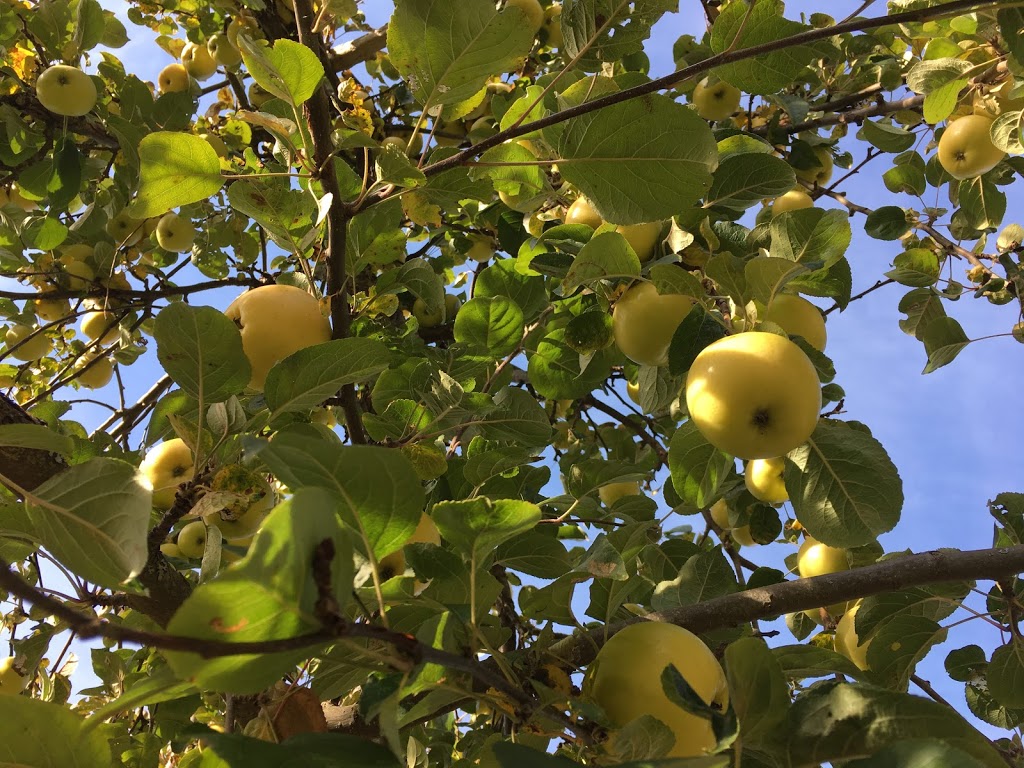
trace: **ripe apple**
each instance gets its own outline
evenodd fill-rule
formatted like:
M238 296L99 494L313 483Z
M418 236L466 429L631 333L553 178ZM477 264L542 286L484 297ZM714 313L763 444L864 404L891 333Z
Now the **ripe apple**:
M251 38L256 39L262 38L263 35L255 19L243 13L233 18L229 24L226 31L227 38L233 46L238 47L238 35L243 32Z
M828 147L819 145L812 148L812 151L817 161L816 165L810 168L804 169L794 169L796 176L800 179L823 186L829 182L832 177L834 165L834 159Z
M436 311L428 312L426 303L421 298L417 298L414 302L412 310L412 314L423 328L433 328L444 324L446 312L444 307L440 307Z
M102 310L95 310L83 314L81 324L81 332L91 340L99 339L101 344L106 345L118 340L120 336L118 324L120 319L117 314Z
M95 272L89 264L79 261L74 261L64 265L64 270L68 278L68 284L71 289L76 290L84 290L88 288L90 283L94 282L96 278Z
M544 202L544 196L529 192L521 192L513 194L503 191L499 191L499 198L507 207L518 212L525 213L530 213L536 210Z
M662 238L663 222L651 222L634 225L620 225L615 228L627 241L641 263L647 262L655 255L656 249Z
M627 395L636 405L641 406L640 395L640 387L638 382L628 381L626 387Z
M638 364L662 366L667 364L669 347L674 333L695 303L692 298L678 294L659 294L653 284L644 282L633 286L616 302L613 312L613 331L615 342L625 356Z
M247 98L252 108L257 110L261 109L264 105L275 97L274 95L255 82L252 82L247 89Z
M946 127L938 143L938 159L943 168L954 178L960 180L977 177L995 168L1005 158L1005 153L996 147L992 141L990 132L993 122L991 118L981 115L969 115L955 120Z
M60 252L60 262L66 266L71 263L85 261L94 254L94 247L90 245L81 243L64 246Z
M868 670L870 666L867 660L867 656L870 640L861 643L855 628L855 618L861 604L859 599L854 605L847 610L837 624L834 641L835 650L850 660L861 670Z
M772 217L788 212L814 207L814 202L810 195L801 188L796 188L776 198L771 207L771 213Z
M741 96L741 91L728 83L720 81L714 85L709 85L709 81L706 77L695 88L691 97L691 102L695 107L698 114L705 120L714 121L724 120L736 112L739 107Z
M466 138L467 134L467 129L464 123L460 120L455 120L451 121L440 121L437 125L433 138L437 146L452 147L460 146Z
M403 574L406 569L406 561L404 549L400 549L383 557L378 562L378 574L382 582L397 575ZM406 544L421 543L440 545L441 541L440 533L430 517L425 513L421 513L421 517L416 529Z
M207 42L207 49L217 64L229 68L235 68L241 61L241 55L237 48L230 42L225 34L214 34Z
M157 241L161 248L170 252L183 253L191 250L196 234L196 229L191 220L172 212L160 218L155 230Z
M0 659L0 695L9 695L14 696L20 694L27 686L30 681L27 676L22 675L20 671L15 667L15 657L10 656L5 658Z
M70 302L66 299L50 299L40 298L35 300L35 313L38 318L46 322L54 322L70 315Z
M235 299L225 311L226 316L234 321L241 331L243 347L253 369L249 389L262 392L267 374L276 363L304 348L329 341L331 337L331 325L321 312L319 301L307 292L294 286L279 284L262 286L247 292Z
M478 263L485 263L491 260L495 253L494 243L489 237L483 237L477 236L472 238L472 244L466 253L466 257Z
M693 422L708 441L720 450L742 459L761 459L782 456L805 442L814 430L821 406L820 384L814 366L798 346L784 337L764 332L747 332L719 339L700 352L689 370L685 387L687 408Z
M176 542L165 542L160 545L160 552L166 557L171 558L171 557L178 558L182 557L181 551Z
M813 348L823 352L826 346L827 336L824 317L819 309L809 301L797 295L789 294L777 294L772 300L762 318L779 326L790 336L802 336Z
M193 78L201 81L206 80L216 72L217 63L205 45L188 42L181 52L181 64L189 75Z
M83 387L87 389L99 389L107 385L113 377L113 364L109 357L104 356L93 362L96 356L92 354L87 354L80 358L75 365L76 381Z
M524 16L527 24L535 33L539 31L545 20L545 16L544 11L538 0L507 0L505 7L518 9Z
M709 720L688 712L674 703L665 695L661 680L664 669L671 664L676 668L693 690L706 704L721 712L728 706L729 692L724 671L712 652L696 635L678 626L660 622L643 621L626 627L608 639L588 668L583 686L584 695L599 704L606 712L613 724L620 727L642 715L653 716L669 727L675 736L675 743L667 757L686 757L702 755L715 749L716 740Z
M207 524L200 519L187 524L179 531L176 542L182 557L190 559L197 559L202 558L205 552L207 539Z
M173 63L168 65L159 73L157 83L159 89L162 94L177 92L183 92L189 90L190 78L189 73L183 65L179 63Z
M143 222L128 214L126 210L122 210L105 224L105 230L115 241L118 246L123 247L135 245L142 237L144 231Z
M850 568L847 555L845 549L829 547L808 536L798 549L798 573L801 578L810 578L845 571ZM849 605L845 601L825 607L828 614L834 617L838 617L844 614ZM820 621L820 610L812 609L804 612L813 620Z
M148 452L139 469L148 479L153 487L153 505L156 509L165 510L173 506L179 486L193 478L194 472L194 462L191 450L181 438L173 438L158 445Z
M744 475L745 485L748 490L756 499L769 504L781 504L790 499L784 481L785 459L780 457L765 459L756 459L748 462Z
M638 481L625 481L621 482L615 482L606 484L598 488L598 495L601 503L608 507L612 506L620 499L629 496L636 496L641 495L640 484Z
M29 199L24 196L16 184L12 184L9 188L0 187L0 208L10 204L14 205L26 212L30 212L38 208L37 202Z
M752 546L756 544L751 535L749 525L734 527L731 526L729 518L729 508L724 498L718 500L709 510L712 518L717 525L729 533L734 542L742 546Z
M14 325L7 330L5 336L8 349L26 339L25 343L8 353L17 360L28 361L35 361L45 356L49 353L51 346L49 338L37 328L24 325Z
M580 196L570 205L566 212L564 220L564 224L585 224L593 229L597 229L604 223L602 218L587 198Z
M36 94L39 101L46 109L58 115L73 117L83 116L92 110L97 100L97 88L92 78L78 68L66 65L53 65L40 74L36 82Z
M551 48L561 48L564 43L564 38L561 26L561 19L562 7L561 3L556 2L546 9L544 15L545 19L543 27L545 44Z
M386 146L394 146L411 157L416 157L422 152L422 134L416 134L416 136L411 142L401 136L394 135L385 137L381 142L382 148Z

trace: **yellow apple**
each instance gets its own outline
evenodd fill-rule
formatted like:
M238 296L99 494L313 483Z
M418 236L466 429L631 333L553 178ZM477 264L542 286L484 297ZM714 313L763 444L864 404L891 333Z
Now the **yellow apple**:
M663 222L651 222L634 225L620 225L615 228L627 241L641 263L647 262L655 255L656 249L662 239Z
M76 374L76 381L83 387L87 389L99 389L107 385L113 377L113 364L109 357L104 356L97 359L95 363L91 362L97 357L88 353L78 360L74 367Z
M15 667L15 657L10 656L5 658L0 659L0 695L9 695L14 696L20 694L27 686L30 681L27 676L22 675L20 671Z
M60 250L60 262L66 266L74 262L83 262L90 258L94 253L94 246L82 243L65 246Z
M385 581L394 576L403 574L406 569L406 561L404 549L400 549L383 557L378 562L378 571L381 581ZM421 513L421 517L416 529L406 544L423 543L440 545L441 541L440 533L430 517L425 513Z
M848 555L844 549L829 547L808 536L798 549L798 573L801 578L810 578L845 571L849 569ZM845 601L825 607L828 614L834 617L838 617L844 614L849 605ZM812 609L804 612L812 619L820 622L820 610Z
M427 310L427 305L421 298L417 298L414 302L412 310L412 314L423 328L432 328L440 326L445 322L446 316L445 307L440 307L435 311L431 312Z
M199 136L207 142L215 151L220 159L229 156L229 149L223 140L219 135L211 133L200 133Z
M159 74L157 84L159 89L162 94L178 92L184 92L189 89L190 79L189 73L183 65L179 63L168 64Z
M173 506L178 489L182 484L192 479L194 474L194 462L191 450L181 438L173 438L158 445L148 452L139 469L147 477L153 487L153 506L158 509L165 510Z
M264 37L255 19L243 13L233 18L227 28L226 33L228 41L235 47L239 47L238 38L239 34L244 32L248 36L254 39L258 39Z
M861 643L855 627L855 618L861 604L859 599L853 606L849 608L839 621L836 627L834 642L835 650L850 660L861 670L868 670L870 666L867 659L868 648L870 644L870 640Z
M608 507L612 506L620 499L629 496L636 496L641 495L640 484L638 481L625 481L621 482L615 482L606 484L598 488L598 495L601 503Z
M721 712L728 707L729 693L725 673L712 652L696 635L678 626L659 622L641 621L619 631L607 641L588 668L583 686L584 695L600 705L615 726L622 726L643 715L653 716L670 728L676 739L667 757L686 757L703 755L715 749L716 740L709 720L688 712L674 703L665 695L661 681L663 672L670 664L675 667L693 690L706 704Z
M91 266L84 262L78 261L74 261L64 265L64 270L68 278L68 284L71 289L76 290L84 290L88 288L90 283L94 282L96 278L95 272Z
M119 247L134 246L142 238L144 230L143 222L128 214L126 210L122 210L115 216L108 221L105 227L107 234L111 236Z
M587 198L580 196L570 205L566 212L564 220L564 224L583 224L595 229L599 227L604 223L602 218Z
M45 356L49 353L51 346L49 338L37 328L24 325L14 325L7 330L5 338L8 349L27 339L22 345L10 352L10 356L23 361L35 361Z
M545 10L545 19L543 27L545 34L544 40L546 45L551 48L560 48L564 45L564 40L561 23L562 4L555 2Z
M990 132L994 120L982 115L969 115L960 118L949 124L943 133L938 145L938 159L943 168L954 178L960 180L977 177L995 168L1005 158L1005 154L992 143Z
M190 559L197 559L202 558L205 552L207 540L207 524L200 519L187 524L179 531L176 542L182 557Z
M708 441L720 450L742 459L761 459L782 456L805 442L814 430L821 406L820 386L815 368L803 351L793 342L781 336L762 332L748 332L722 338L702 350L689 369L685 387L687 408L693 422Z
M274 95L255 82L252 82L247 89L247 97L251 107L258 110L275 97Z
M261 392L269 369L285 358L304 348L329 341L331 337L330 322L322 315L319 301L301 288L280 284L262 286L247 292L235 299L225 311L226 316L234 321L241 331L243 348L253 368L249 388Z
M91 340L99 339L101 344L106 345L118 340L120 336L119 327L119 318L117 314L101 310L95 310L83 314L81 322L81 332Z
M834 163L834 159L828 147L819 145L812 148L812 151L817 161L816 165L810 168L804 169L794 169L796 176L800 179L823 186L831 180L833 172Z
M667 364L669 347L674 333L694 305L692 298L678 294L659 294L654 284L643 282L632 287L616 302L613 312L613 330L615 342L624 355L634 362L645 365L662 366Z
M544 11L538 0L507 0L505 7L518 9L522 13L529 28L533 30L535 34L539 31L545 20L545 16Z
M732 527L729 519L729 508L724 498L718 500L709 510L713 520L720 527L729 533L734 542L742 546L752 546L756 544L750 533L750 526L746 525L737 527Z
M229 41L226 35L222 34L214 34L207 42L207 49L217 64L229 68L235 68L241 61L241 55L237 48Z
M691 102L695 107L698 114L705 120L714 121L725 120L738 110L741 97L741 91L728 83L720 81L714 85L709 85L709 81L706 77L695 88L691 97Z
M800 296L791 294L777 294L772 300L761 319L779 325L789 336L802 336L813 348L824 352L827 338L824 316L816 306Z
M180 549L176 542L165 542L160 545L160 552L166 557L182 558L182 555Z
M640 386L638 382L628 381L626 387L627 395L636 405L641 406L640 393Z
M776 198L771 207L771 214L773 217L787 212L814 207L814 202L810 195L801 188L797 188Z
M465 254L468 258L478 263L486 263L494 256L495 250L493 241L487 237L473 237L472 244Z
M196 229L191 220L172 212L161 217L155 230L157 241L161 248L170 252L183 253L191 250L196 234Z
M92 110L97 100L97 89L92 78L78 68L66 65L53 65L40 74L36 82L36 94L39 101L46 109L58 115L73 117L83 116Z
M525 192L521 192L513 194L503 191L499 191L499 199L509 208L518 212L525 213L531 213L541 206L544 200L544 196L535 193Z
M38 208L37 202L29 199L24 196L16 184L12 184L9 188L0 187L0 208L10 204L14 205L26 212L30 212Z
M790 499L784 481L785 460L781 457L765 459L754 459L747 464L744 476L746 488L756 499L769 504L781 504Z
M188 42L183 49L181 55L181 64L189 75L196 80L206 80L216 72L217 64L206 45Z
M54 322L62 319L66 317L70 314L70 302L66 299L50 299L40 298L35 300L35 313L38 318L46 322Z

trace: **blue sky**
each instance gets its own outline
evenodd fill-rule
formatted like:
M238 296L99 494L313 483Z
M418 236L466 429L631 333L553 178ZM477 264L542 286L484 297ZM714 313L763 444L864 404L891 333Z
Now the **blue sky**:
M1024 368L1019 345L1007 336L970 345L953 364L925 377L920 374L926 360L921 343L899 330L897 304L906 289L891 285L828 317L829 351L838 372L837 380L847 392L845 418L864 420L887 449L903 477L906 501L900 526L881 540L887 551L910 549L919 551L940 547L967 549L987 547L992 544L992 527L984 503L1001 491L1020 490L1020 435L1024 433L1024 414L1015 406ZM975 641L989 650L999 641L995 630L977 621L954 630L950 638L918 669L921 676L931 681L948 700L963 705L963 685L949 682L941 666L947 651ZM703 33L703 18L697 0L681 0L685 12L664 17L647 46L653 77L672 71L671 43L682 33ZM854 241L849 253L856 293L872 285L887 270L900 248L864 236L862 216L853 219ZM1014 304L997 307L967 296L946 306L948 313L958 319L971 339L1008 331L1018 318ZM841 187L851 200L869 206L915 204L910 196L890 194L881 184L881 175L889 166L883 156ZM128 70L151 80L171 59L129 24L129 34L138 38L116 53ZM158 375L154 359L144 359L126 371L129 397L141 395ZM792 548L774 545L748 553L754 560L778 567ZM370 0L362 4L372 24L384 23L393 9L390 0ZM92 684L87 649L76 643L82 664L75 678L76 688ZM832 0L828 12L840 19L861 5L860 0ZM105 418L105 412L93 407L76 409L76 414L89 428ZM223 307L236 295L235 290L202 295L201 302ZM788 2L788 17L820 10L820 3ZM1009 211L1019 210L1023 197L1019 189L1010 192ZM845 145L860 161L866 146L850 140ZM953 277L963 280L964 264L954 263ZM886 5L878 1L868 13L883 14ZM124 4L112 0L104 5L123 10ZM110 387L98 397L115 395Z

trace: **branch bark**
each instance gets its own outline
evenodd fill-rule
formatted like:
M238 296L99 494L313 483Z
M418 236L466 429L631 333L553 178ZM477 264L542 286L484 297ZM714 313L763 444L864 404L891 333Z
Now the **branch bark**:
M387 24L356 39L338 46L334 49L329 58L329 67L335 71L342 71L374 58L379 51L383 50L387 42Z

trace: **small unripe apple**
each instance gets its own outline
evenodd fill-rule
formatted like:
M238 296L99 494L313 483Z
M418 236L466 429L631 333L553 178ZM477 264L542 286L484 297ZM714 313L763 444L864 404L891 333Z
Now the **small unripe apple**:
M155 231L158 244L165 250L177 253L183 253L191 250L196 234L196 229L191 220L172 212L161 217Z
M761 319L779 325L789 336L801 336L814 348L820 351L825 351L827 335L824 317L819 309L801 296L790 294L777 294L772 300Z
M629 496L634 496L641 495L640 484L638 481L625 481L621 482L615 482L606 484L598 488L598 495L602 504L608 507L612 506L620 499Z
M437 545L441 545L441 538L440 533L433 521L426 513L421 513L421 517L416 529L406 544L422 543ZM378 572L380 579L384 581L397 575L401 575L406 569L406 560L403 548L381 558L378 562Z
M562 7L561 3L556 2L546 9L544 15L545 20L543 27L545 44L551 48L561 48L564 43L564 38L561 26L561 19Z
M808 537L799 548L798 555L798 572L801 578L808 578L840 572L850 568L846 550L839 548L830 547ZM838 617L844 614L848 607L847 601L825 607L830 616ZM818 621L816 617L821 613L817 610L813 609L804 612L812 619Z
M109 357L105 356L97 358L93 355L84 355L75 365L76 376L75 380L83 387L89 389L99 389L107 385L113 377L113 364Z
M35 361L47 355L51 348L50 340L44 333L38 332L37 328L24 325L14 325L7 330L5 337L8 349L23 341L22 345L10 352L10 356L23 361Z
M434 311L428 311L426 303L421 298L417 298L414 302L412 310L412 314L417 320L420 326L424 328L432 328L440 326L445 322L446 312L443 306L438 308Z
M157 83L159 90L162 94L177 92L183 92L189 90L190 78L189 73L183 65L179 63L168 64L159 74Z
M192 78L202 81L211 77L216 72L217 63L209 51L206 45L187 42L181 54L181 64Z
M220 159L228 156L229 151L227 146L221 137L216 134L208 133L202 133L198 135L207 142L215 151Z
M52 65L38 77L36 84L36 95L42 105L49 111L59 115L72 117L83 116L92 110L97 100L97 90L92 78L78 68L66 65Z
M275 98L274 95L255 82L252 82L247 89L247 97L250 104L253 108L258 110L269 101Z
M182 557L181 551L176 542L165 542L160 545L160 552L166 557L171 558L171 557L178 558Z
M205 521L197 520L188 524L181 529L177 537L177 545L182 556L191 559L201 559L205 553L207 538L207 527Z
M718 500L709 510L713 520L719 527L728 532L735 543L741 546L752 546L756 544L751 535L749 525L734 527L730 525L728 505L724 498Z
M815 183L820 186L823 186L831 180L834 166L834 159L828 147L818 145L811 149L817 161L816 165L810 168L802 169L794 169L796 176L805 181Z
M691 100L698 114L705 120L714 121L724 120L738 110L741 97L741 91L728 83L720 81L714 85L709 85L709 81L707 77L694 88Z
M119 318L115 313L101 310L95 310L83 314L81 324L81 332L91 340L98 340L104 345L112 343L118 339L120 335L118 326Z

